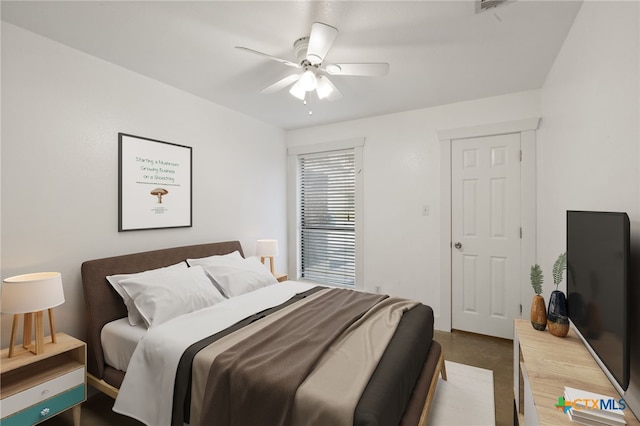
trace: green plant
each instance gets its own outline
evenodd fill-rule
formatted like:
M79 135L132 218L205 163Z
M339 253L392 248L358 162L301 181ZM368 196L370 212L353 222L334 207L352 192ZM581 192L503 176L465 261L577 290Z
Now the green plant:
M542 292L542 285L544 280L543 275L541 268L537 263L531 267L530 277L531 283L535 293L539 296Z
M566 252L559 255L554 264L552 273L553 275L554 284L557 291L559 285L562 281L564 272L567 267L567 262Z

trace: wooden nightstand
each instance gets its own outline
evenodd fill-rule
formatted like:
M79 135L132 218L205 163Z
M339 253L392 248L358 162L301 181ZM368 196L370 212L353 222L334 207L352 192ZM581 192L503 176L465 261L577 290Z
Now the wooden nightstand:
M274 275L277 281L280 282L286 281L288 280L288 276L287 274L275 273L274 274Z
M16 357L8 358L8 348L0 351L0 412L3 417L1 421L2 426L25 425L32 425L72 408L74 425L80 426L81 403L86 400L86 343L62 333L56 333L57 344L46 342L43 354L35 355L19 347Z

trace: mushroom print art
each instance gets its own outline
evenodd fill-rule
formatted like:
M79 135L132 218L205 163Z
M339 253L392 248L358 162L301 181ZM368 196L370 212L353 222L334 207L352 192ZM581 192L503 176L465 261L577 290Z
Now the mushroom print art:
M158 199L158 203L161 204L163 195L164 195L168 194L168 190L167 190L163 188L156 188L151 191L150 194L153 195L157 196Z

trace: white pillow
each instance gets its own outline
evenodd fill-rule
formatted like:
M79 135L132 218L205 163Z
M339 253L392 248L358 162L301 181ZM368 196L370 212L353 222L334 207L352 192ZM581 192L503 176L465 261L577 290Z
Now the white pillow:
M212 260L214 261L221 258L230 259L235 259L240 260L244 259L238 250L234 251L234 252L223 255L215 255L207 257L194 259L187 259L186 261L189 266L200 265L208 262Z
M273 284L277 284L277 281L267 268L257 258L237 259L221 257L215 259L210 259L206 262L203 262L202 266L209 275L224 291L228 297L235 297L258 289Z
M120 284L133 301L148 327L156 326L178 316L210 306L225 300L218 290L214 287L201 266L195 266L184 270L170 270L163 273L131 278L120 281Z
M108 276L106 278L114 289L122 298L128 310L128 318L130 325L134 326L144 323L143 319L141 315L138 311L129 295L123 289L119 282L126 279L131 278L151 275L152 274L163 273L169 270L183 270L188 269L189 266L183 261L179 263L161 268L141 272L133 274L120 274Z
M207 257L194 259L187 259L186 261L190 267L196 265L200 265L204 266L209 264L213 264L215 265L217 261L223 259L231 261L236 260L240 261L244 259L238 250L231 253L223 255L215 255ZM230 297L221 286L217 283L213 277L211 277L211 280L216 287L226 298Z

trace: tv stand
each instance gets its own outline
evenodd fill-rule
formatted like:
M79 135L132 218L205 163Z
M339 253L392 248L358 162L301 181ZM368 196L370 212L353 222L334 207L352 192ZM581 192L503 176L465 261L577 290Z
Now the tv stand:
M609 396L617 399L621 398L575 332L572 328L566 337L560 338L552 335L547 331L538 331L533 328L529 320L515 319L514 324L514 393L519 425L551 425L574 424L564 412L554 406L558 403L558 397L563 396L565 386ZM640 422L628 408L624 411L627 426L639 426Z

